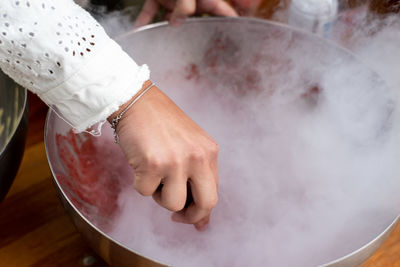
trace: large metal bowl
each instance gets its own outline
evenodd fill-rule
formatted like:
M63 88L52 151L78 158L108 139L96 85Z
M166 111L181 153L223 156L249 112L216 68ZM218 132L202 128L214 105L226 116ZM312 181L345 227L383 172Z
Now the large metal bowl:
M343 59L350 60L359 71L368 73L379 83L384 84L378 75L359 62L351 53L324 40L304 32L276 23L252 19L231 19L211 18L207 19L193 19L178 28L171 27L165 23L148 26L122 36L119 40L123 47L139 63L145 63L149 65L152 71L152 79L169 94L169 89L166 80L173 69L180 72L186 81L191 79L195 80L198 71L197 67L204 63L203 58L207 58L208 67L218 67L218 64L236 64L234 60L246 58L262 44L270 44L269 49L277 49L277 55L288 49L302 49L311 47L312 51L304 50L304 56L297 59L302 64L311 64L315 62L324 62L328 66L339 62ZM82 206L76 203L74 193L69 184L67 167L63 162L57 143L57 138L67 135L71 128L50 111L47 117L45 142L48 159L53 175L55 184L62 202L77 228L88 241L94 250L112 266L159 266L163 264L143 256L106 234L104 230L82 211ZM398 220L397 213L389 216L387 222L381 233L372 238L361 247L349 254L343 255L336 260L325 264L325 266L355 266L359 265L371 256L378 248L394 228ZM257 90L257 76L253 73L247 73L251 89ZM241 81L227 73L228 76L219 81L231 85L232 80ZM102 139L107 140L111 139L109 128L104 127ZM216 50L208 51L210 39L216 41ZM80 142L92 137L81 135L73 142ZM234 44L226 52L224 40ZM317 75L327 70L322 68L311 75ZM236 87L238 95L247 93ZM218 82L221 77L217 76L212 82ZM271 68L272 73L280 69ZM275 62L275 66L279 66L279 62Z
M25 141L27 133L28 123L27 94L27 90L17 85L7 76L2 72L0 72L0 202L3 200L12 184L21 162L25 146Z

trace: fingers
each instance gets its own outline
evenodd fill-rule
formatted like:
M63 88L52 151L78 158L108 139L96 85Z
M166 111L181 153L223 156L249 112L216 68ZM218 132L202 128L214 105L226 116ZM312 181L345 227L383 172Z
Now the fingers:
M173 170L167 178L163 179L163 185L153 195L154 200L161 206L171 211L177 212L184 208L187 196L187 177L185 176L183 171L180 171L178 166L177 170Z
M215 184L211 185L212 186L192 186L193 202L186 209L176 213L174 213L172 219L175 221L189 224L193 224L200 223L200 221L210 215L211 211L216 205L218 201L217 192Z
M218 170L217 166L218 150L217 144L205 136L199 142L204 144L200 148L192 149L188 155L152 156L145 157L135 169L134 188L141 194L145 196L152 195L155 201L161 206L171 211L174 211L173 220L184 223L190 224L194 224L198 230L204 230L207 226L211 211L217 203Z
M173 25L179 25L184 22L185 18L188 16L193 15L196 11L196 0L177 0L176 4L171 17L170 22Z
M233 7L226 2L221 0L219 1L215 1L207 2L207 5L199 7L204 11L204 12L219 16L227 16L234 17L238 16L238 14Z
M135 22L135 27L139 27L151 23L154 18L158 12L160 8L159 3L156 1L158 0L146 0L141 11L138 16Z
M189 180L193 201L187 208L181 211L174 213L172 217L173 220L178 222L191 224L195 224L196 228L201 229L208 224L209 218L211 211L216 205L218 201L217 188L217 177L215 177L215 170L211 170L209 163L200 160L195 163L194 176Z
M210 213L209 215L205 217L201 220L198 222L194 224L195 228L199 231L205 231L207 229L210 219Z
M144 196L150 196L154 194L159 186L161 181L161 177L162 176L157 173L153 172L149 172L145 173L135 173L134 178L134 183L133 183L135 190Z
M140 13L137 18L135 23L135 27L139 27L147 24L151 22L157 14L160 8L160 4L164 6L168 10L172 10L172 12L169 20L172 25L179 25L184 22L185 18L196 13L196 0L176 0L176 2L173 0L146 0ZM224 1L220 0L216 0L214 1L199 1L198 11L203 12L210 13L219 16L238 16L238 15L234 8Z

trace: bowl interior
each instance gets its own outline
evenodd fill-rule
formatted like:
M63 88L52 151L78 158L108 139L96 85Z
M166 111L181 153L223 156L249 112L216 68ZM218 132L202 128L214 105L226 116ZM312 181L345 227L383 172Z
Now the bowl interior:
M344 256L371 241L392 223L399 213L400 201L397 177L400 171L394 161L399 156L395 148L399 142L396 95L377 75L348 52L312 35L270 22L246 19L206 19L192 20L177 28L163 24L127 34L119 39L122 46L139 64L147 63L152 71L152 78L169 96L219 143L220 201L214 212L210 228L204 233L198 233L191 227L174 223L169 220L169 213L134 192L132 188L132 172L118 147L113 144L111 132L108 126L103 127L103 137L95 138L82 134L74 135L66 124L52 113L48 118L46 143L51 167L63 195L75 208L77 212L94 224L98 231L129 247L132 251L171 265L181 266L190 261L192 266L241 266L245 264L277 266L311 266L325 263Z

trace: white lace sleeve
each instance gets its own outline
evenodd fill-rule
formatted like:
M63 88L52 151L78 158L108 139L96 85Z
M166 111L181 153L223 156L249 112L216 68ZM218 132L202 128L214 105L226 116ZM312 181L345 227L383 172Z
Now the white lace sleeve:
M109 38L101 26L87 12L70 0L0 0L0 68L17 82L35 93L50 106L55 106L62 115L66 119L79 131L83 131L90 126L105 119L138 92L143 84L149 77L149 71L146 65L138 66L114 41Z

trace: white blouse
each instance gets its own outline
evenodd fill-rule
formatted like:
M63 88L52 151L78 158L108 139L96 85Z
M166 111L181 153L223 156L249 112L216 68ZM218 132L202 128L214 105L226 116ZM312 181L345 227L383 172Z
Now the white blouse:
M78 131L82 131L98 122L103 121L140 90L144 82L149 79L149 71L146 65L138 66L120 47L117 43L110 39L103 29L92 16L71 0L0 0L0 68L18 83L36 94L46 103L57 110Z

